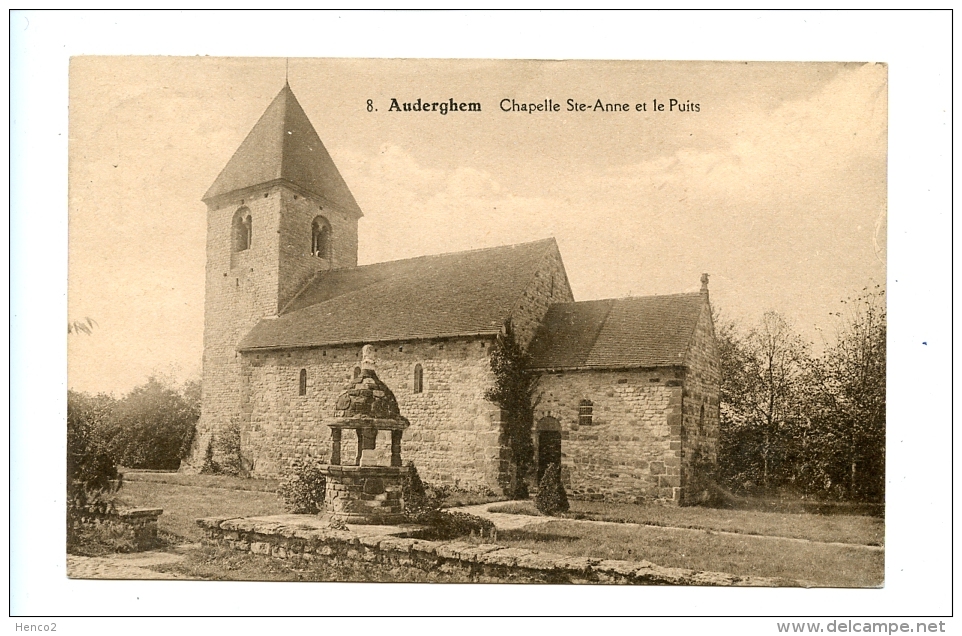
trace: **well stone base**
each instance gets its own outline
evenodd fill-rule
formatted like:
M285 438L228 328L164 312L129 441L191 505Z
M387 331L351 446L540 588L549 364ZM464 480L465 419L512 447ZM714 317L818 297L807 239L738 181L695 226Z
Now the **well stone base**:
M321 469L326 478L325 499L325 508L331 518L348 523L386 525L399 523L404 520L404 503L402 493L404 481L409 475L409 467L327 465Z

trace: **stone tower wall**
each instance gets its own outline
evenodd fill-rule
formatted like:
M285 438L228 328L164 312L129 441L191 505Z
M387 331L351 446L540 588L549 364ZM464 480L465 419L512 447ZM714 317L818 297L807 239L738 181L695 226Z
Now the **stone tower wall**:
M352 214L346 213L314 197L308 197L283 188L280 193L284 213L281 217L278 230L279 246L279 311L284 307L316 272L356 266L358 249L358 218ZM327 219L331 227L331 255L328 260L311 255L312 223L318 215Z
M190 457L184 468L187 472L199 470L204 461L208 446L212 445L215 461L222 460L215 440L224 438L227 427L239 426L245 417L242 407L250 394L243 362L235 347L261 318L277 315L278 309L291 299L298 288L316 271L330 267L331 263L310 255L311 223L320 204L281 184L214 201L208 208L202 408ZM332 226L332 264L339 266L356 266L357 219L332 211L327 217ZM235 213L242 207L249 209L252 220L250 249L233 251L232 224Z

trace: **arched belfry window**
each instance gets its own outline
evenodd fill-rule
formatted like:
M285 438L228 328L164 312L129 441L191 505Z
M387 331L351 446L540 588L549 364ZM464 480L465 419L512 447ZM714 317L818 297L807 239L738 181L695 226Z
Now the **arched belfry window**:
M306 395L307 389L307 373L306 369L301 369L299 376L299 395L302 396Z
M416 364L414 369L413 390L414 393L423 393L423 369L421 364Z
M234 252L244 251L250 248L252 236L252 221L250 209L243 207L235 212L232 222L232 247Z
M592 424L593 414L593 404L590 400L584 399L579 402L579 425L583 426Z
M361 370L359 366L356 366L353 371L353 378L357 379L360 375Z
M331 252L331 228L330 224L326 218L322 216L316 216L312 223L312 236L311 251L312 255L325 259L330 258Z

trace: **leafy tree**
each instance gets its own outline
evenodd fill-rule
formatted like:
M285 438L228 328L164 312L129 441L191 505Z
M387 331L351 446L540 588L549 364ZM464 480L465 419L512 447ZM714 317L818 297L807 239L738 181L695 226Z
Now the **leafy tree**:
M103 438L104 423L113 405L113 398L105 395L92 396L68 390L67 401L67 473L66 528L67 550L72 553L81 549L85 535L83 520L93 513L106 513L114 508L113 495L121 485L121 476Z
M741 489L770 491L793 480L794 470L793 458L808 423L801 408L807 380L806 372L810 358L809 349L784 318L775 312L767 312L757 326L744 336L740 335L732 323L719 320L717 334L722 376L721 393L721 415L720 466L729 484Z
M511 323L507 322L498 335L491 353L491 367L495 377L494 386L486 392L486 398L502 409L502 433L508 443L516 469L514 482L506 486L505 494L515 499L528 499L529 493L526 478L533 463L533 448L531 432L535 409L534 394L538 381L537 375L529 370L529 361L527 353L517 341Z
M114 459L108 448L104 433L115 399L102 393L93 397L83 393L68 390L67 401L67 477L68 495L84 498L89 492L110 490L113 482L119 478Z
M770 492L784 487L813 496L875 502L884 500L886 344L886 315L884 290L878 286L843 302L844 309L836 313L836 340L818 357L809 356L808 348L777 314L767 313L759 326L744 335L730 322L716 320L722 379L719 469L725 484L737 490Z
M812 397L810 409L816 423L817 437L812 453L821 469L815 475L824 490L833 490L850 499L877 501L884 500L887 317L884 290L877 286L843 302L844 309L836 313L836 343L825 351L820 362L813 371L815 390Z
M116 404L111 415L108 430L109 446L113 454L122 465L134 468L163 469L177 469L181 459L188 455L193 437L195 424L199 416L199 402L195 385L188 385L183 394L167 382L151 376L144 385L136 387Z

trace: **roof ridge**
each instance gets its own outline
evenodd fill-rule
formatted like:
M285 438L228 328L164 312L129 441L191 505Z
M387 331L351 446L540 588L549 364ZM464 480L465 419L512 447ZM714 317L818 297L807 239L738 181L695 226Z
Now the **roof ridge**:
M554 237L547 238L519 243L488 247L454 251L423 255L387 261L383 261L362 265L358 265L357 268L369 267L379 265L397 263L416 260L475 253L486 251L490 251L534 245L538 243L556 242Z
M525 246L533 246L539 243L550 243L557 245L554 236L542 239L520 243L458 251L440 253L372 263L345 268L322 270L316 272L306 280L292 297L277 314L285 315L296 300L300 297L323 275L330 274L346 270L359 270L372 267L396 264L420 260L488 251L492 251ZM364 287L376 284L383 281L375 281ZM329 299L309 306L314 306L333 299ZM307 308L303 307L295 311Z
M625 300L636 300L656 298L664 298L688 296L693 297L700 296L701 292L682 292L684 293L666 294L655 294L640 296L628 296L577 301L557 303L555 304L582 304L596 302L615 302Z

